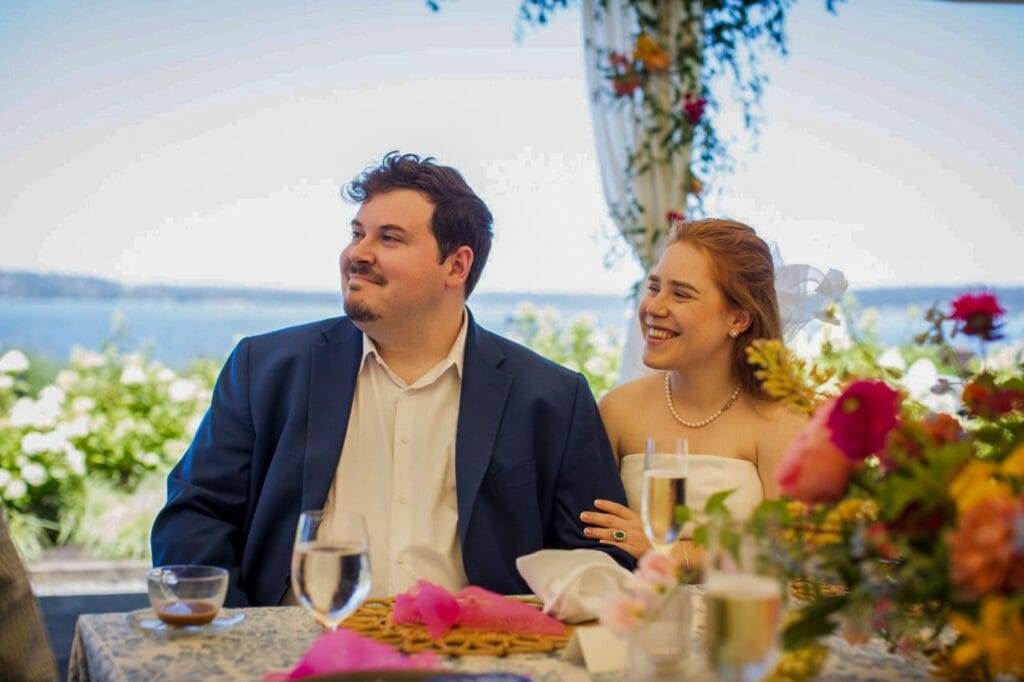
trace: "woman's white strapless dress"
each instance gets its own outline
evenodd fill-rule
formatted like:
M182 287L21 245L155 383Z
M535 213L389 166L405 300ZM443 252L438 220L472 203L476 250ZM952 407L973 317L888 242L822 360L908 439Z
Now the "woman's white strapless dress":
M735 519L747 520L754 510L764 499L763 487L756 468L749 460L711 455L689 454L688 459L688 471L686 489L686 505L693 512L702 512L707 499L712 495L723 490L736 489L724 502ZM644 454L629 454L622 458L620 464L620 475L624 486L629 508L640 514L643 482Z

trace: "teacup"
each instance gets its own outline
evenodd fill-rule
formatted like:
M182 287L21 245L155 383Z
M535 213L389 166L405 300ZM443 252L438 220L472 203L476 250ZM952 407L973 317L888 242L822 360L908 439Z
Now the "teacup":
M228 571L219 567L195 565L171 565L151 569L146 574L148 593L151 606L162 622L172 626L191 626L208 624L216 618L225 599L228 583Z

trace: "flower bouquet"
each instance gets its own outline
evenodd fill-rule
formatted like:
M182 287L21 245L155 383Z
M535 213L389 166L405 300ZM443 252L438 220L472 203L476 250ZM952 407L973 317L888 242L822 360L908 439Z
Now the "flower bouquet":
M783 654L769 680L805 679L819 671L827 656L826 636L840 634L853 645L880 636L893 651L922 659L936 674L956 679L987 679L1024 676L1024 590L1024 365L992 371L985 367L985 343L1000 338L1002 307L992 293L961 295L946 312L934 307L925 317L932 327L915 342L935 346L958 377L938 380L934 392L958 392L962 407L954 413L930 411L899 386L899 373L880 369L869 378L852 377L835 366L823 369L793 355L778 341L756 341L747 352L767 393L811 417L787 451L776 473L784 499L763 502L744 529L769 544L773 573L790 584L788 609L781 635ZM657 599L686 579L682 568L661 558L642 561L634 596L613 601L603 622L620 633L640 628L657 607ZM948 343L953 336L972 337L980 342L981 354L969 368ZM704 525L693 536L699 544L707 537ZM710 519L725 513L722 505L704 516Z
M812 418L787 452L778 472L779 485L789 500L766 502L757 513L782 528L781 563L802 598L782 636L785 649L796 650L837 631L854 644L875 635L886 639L893 650L928 657L937 673L964 680L1024 675L1024 648L1013 646L1024 630L1024 366L998 372L985 371L985 342L999 338L1002 309L993 294L966 294L953 301L949 313L933 308L926 317L933 327L916 341L940 346L955 366L959 380L939 382L935 391L961 391L963 407L956 414L932 413L886 381L859 379L846 384L834 398L827 389L830 377L785 356L778 346L762 343L750 353L769 393L809 412ZM949 347L948 338L958 335L976 337L983 348L975 371L968 371Z

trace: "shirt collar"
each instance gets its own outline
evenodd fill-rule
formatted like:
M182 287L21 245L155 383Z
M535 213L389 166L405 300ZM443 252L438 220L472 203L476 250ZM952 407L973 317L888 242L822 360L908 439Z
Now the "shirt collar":
M411 385L406 385L387 365L379 353L375 343L366 333L362 333L363 340L360 367L360 372L365 365L368 357L372 356L375 361L400 385L407 388L418 388L434 382L450 367L454 365L459 378L462 379L465 348L468 330L468 316L464 308L462 323L458 336L446 356Z

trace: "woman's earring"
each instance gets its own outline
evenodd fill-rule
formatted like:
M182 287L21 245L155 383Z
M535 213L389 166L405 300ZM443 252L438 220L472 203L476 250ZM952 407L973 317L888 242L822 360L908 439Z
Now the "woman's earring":
M729 330L728 335L733 339L737 338L740 332L735 329L731 329L733 330Z

